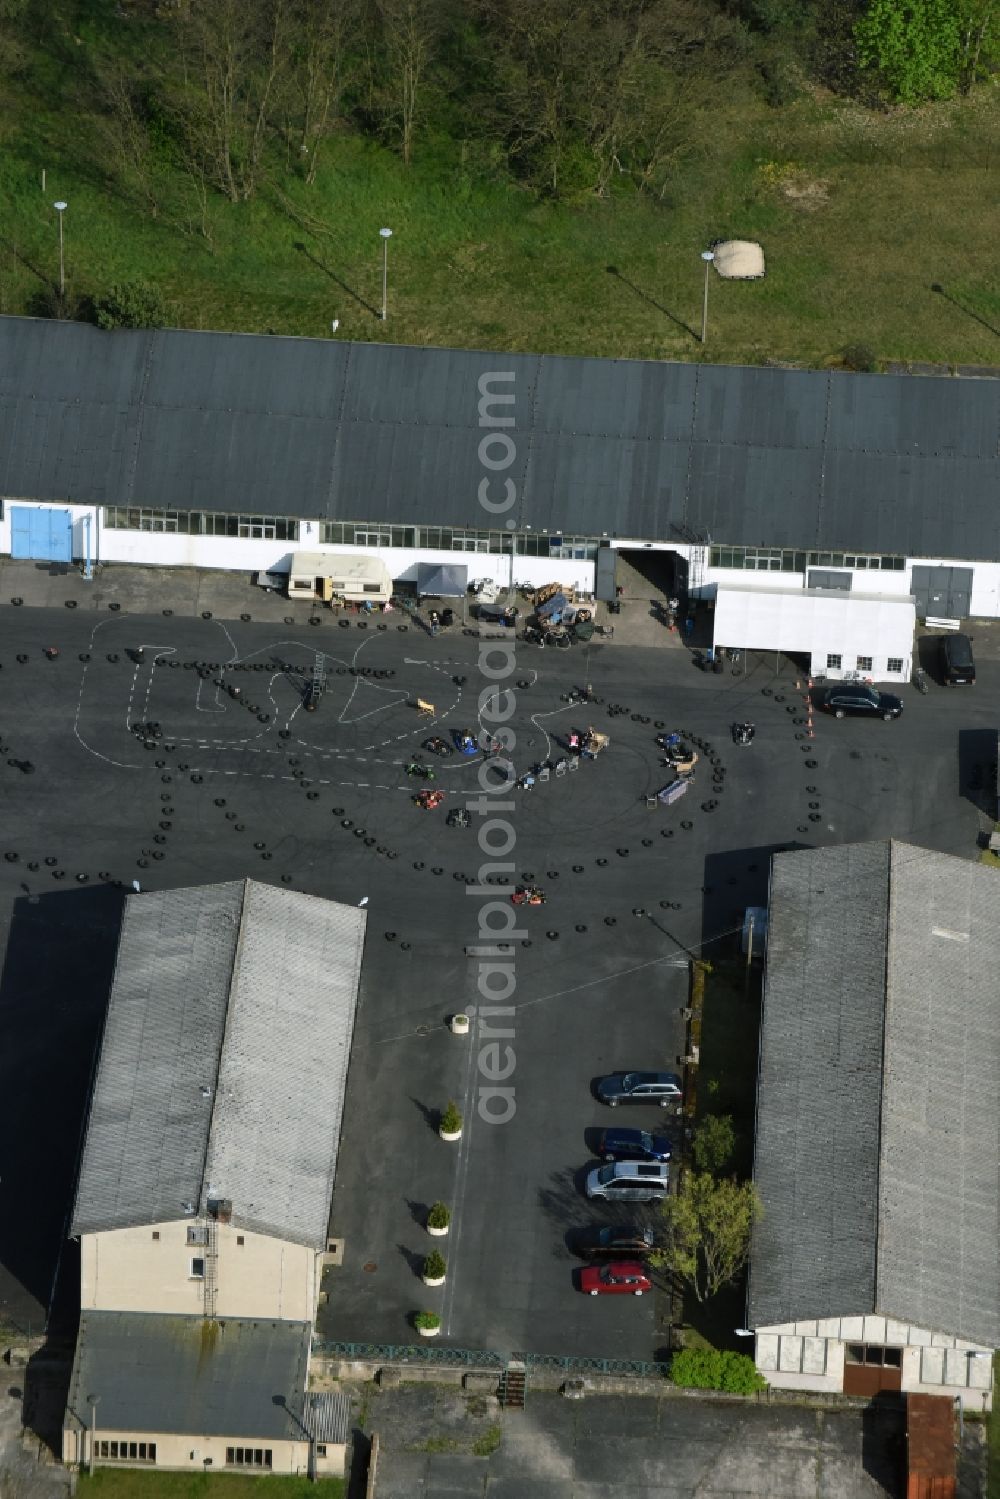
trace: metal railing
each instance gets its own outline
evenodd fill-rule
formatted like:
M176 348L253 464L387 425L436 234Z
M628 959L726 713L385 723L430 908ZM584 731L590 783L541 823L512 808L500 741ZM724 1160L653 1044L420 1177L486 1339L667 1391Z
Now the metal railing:
M552 1355L523 1352L507 1355L491 1350L472 1350L429 1342L417 1345L375 1344L316 1339L313 1344L314 1354L352 1361L373 1363L454 1366L502 1371L511 1359L523 1361L530 1376L532 1370L552 1370L571 1377L592 1374L664 1379L669 1374L670 1360L647 1361L615 1358Z
M568 1356L521 1353L513 1356L525 1362L529 1375L532 1370L553 1370L571 1377L588 1374L612 1375L651 1378L663 1378L669 1374L670 1363L666 1360L653 1362L638 1360L576 1356Z
M486 1350L471 1350L429 1342L413 1345L374 1344L317 1339L313 1343L313 1352L322 1356L362 1362L454 1366L502 1370L506 1362L505 1357L497 1352Z

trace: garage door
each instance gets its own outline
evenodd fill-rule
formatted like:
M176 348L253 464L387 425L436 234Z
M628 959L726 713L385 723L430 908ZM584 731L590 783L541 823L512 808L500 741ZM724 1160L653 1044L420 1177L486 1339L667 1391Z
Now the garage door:
M615 599L615 581L617 554L615 549L605 544L598 549L596 561L595 599L608 602Z
M835 589L845 591L850 591L852 586L852 574L847 571L833 571L817 569L810 569L808 573L807 586L811 588Z
M973 575L973 570L964 568L919 566L913 565L911 572L911 592L915 597L918 618L937 617L960 619L969 618Z
M72 517L70 511L45 507L13 506L11 510L11 554L14 559L27 559L72 562Z

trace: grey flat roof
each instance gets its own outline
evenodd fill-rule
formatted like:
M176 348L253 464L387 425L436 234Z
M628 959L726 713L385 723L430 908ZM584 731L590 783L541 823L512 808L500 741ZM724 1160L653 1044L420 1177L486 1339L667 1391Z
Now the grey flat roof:
M750 1325L758 1327L822 1317L877 1312L924 1328L996 1347L1000 1342L1000 991L1000 880L982 865L894 841L785 853L773 859L758 1091L755 1177L765 1210L754 1236L750 1283Z
M83 1152L71 1232L75 1234L179 1219L204 1210L211 1196L232 1200L234 1221L252 1230L322 1248L325 1240L338 1148L365 929L364 911L307 895L247 881L132 896L127 902Z
M490 404L487 421L514 416L514 428L496 427L490 458L500 461L504 433L514 441L514 459L488 493L498 499L508 476L517 487L517 503L504 517L548 535L566 532L667 541L691 533L724 543L860 551L962 559L1000 558L1000 381L816 372L495 353L178 330L105 332L73 322L3 317L0 321L0 494L11 498L477 527L492 523L477 498L480 481L492 476L480 457L480 381L496 396L513 391L514 405Z
M133 1434L142 1438L175 1433L263 1441L304 1440L302 1429L295 1418L303 1416L311 1331L309 1323L239 1319L208 1322L200 1317L111 1311L86 1311L82 1314L67 1404L67 1416L89 1427L92 1414L88 1394L100 1394L97 1410L98 1435Z

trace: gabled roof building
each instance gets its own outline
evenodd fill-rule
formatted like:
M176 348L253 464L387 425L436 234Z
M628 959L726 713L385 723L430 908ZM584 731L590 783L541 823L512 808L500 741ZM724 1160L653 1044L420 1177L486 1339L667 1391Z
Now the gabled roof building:
M364 911L250 881L131 896L126 907L81 1161L71 1231L80 1241L82 1318L64 1428L65 1460L317 1473L337 1455L311 1433L306 1380L336 1166L365 931Z
M752 1243L748 1325L756 1331L757 1363L773 1385L867 1394L889 1388L959 1396L976 1409L989 1397L992 1350L1000 1344L1000 1029L1000 884L994 871L972 862L893 841L781 853L773 859L758 1083L755 1179L765 1209Z

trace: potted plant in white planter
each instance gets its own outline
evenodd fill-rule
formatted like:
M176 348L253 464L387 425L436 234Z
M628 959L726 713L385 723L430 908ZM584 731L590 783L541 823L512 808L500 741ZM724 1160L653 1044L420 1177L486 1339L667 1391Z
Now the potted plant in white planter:
M421 1337L433 1337L439 1335L441 1324L440 1317L435 1313L426 1311L416 1312L414 1319L414 1325Z
M426 1222L427 1230L431 1236L447 1236L450 1225L450 1210L443 1202L437 1201L429 1209Z
M446 1262L442 1254L436 1250L426 1256L423 1265L422 1279L425 1285L432 1287L443 1285L446 1277Z
M439 1127L439 1134L442 1139L449 1142L455 1142L461 1138L463 1123L462 1117L454 1101L449 1101L440 1118Z
M451 1016L450 1027L453 1034L460 1035L464 1035L469 1033L470 1027L470 1016L462 1011Z

